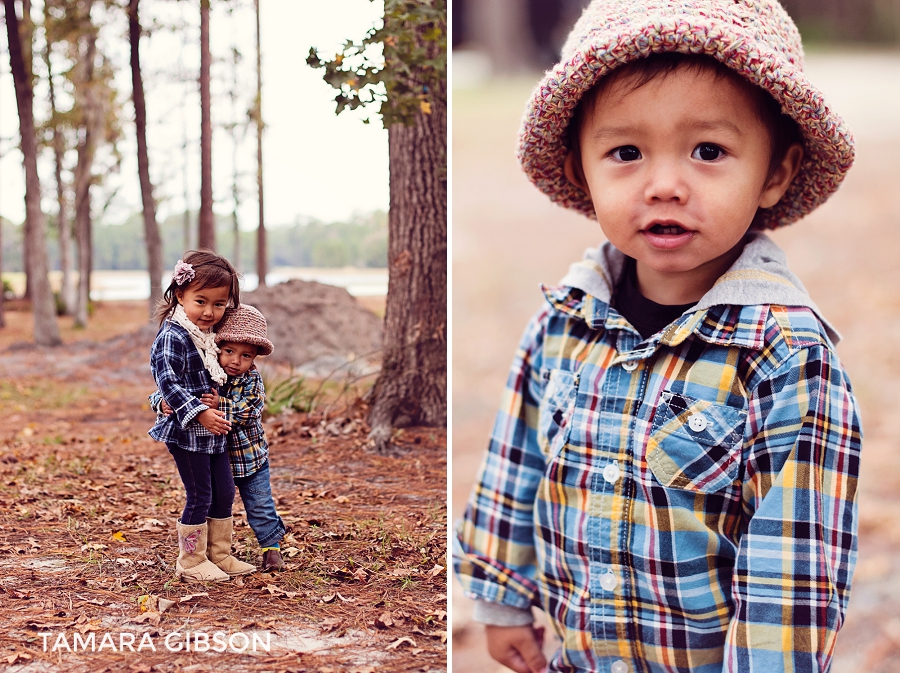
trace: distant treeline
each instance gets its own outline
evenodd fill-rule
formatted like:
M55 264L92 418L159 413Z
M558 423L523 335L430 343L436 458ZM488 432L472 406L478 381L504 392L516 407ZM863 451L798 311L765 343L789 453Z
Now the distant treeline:
M313 220L301 221L289 226L268 226L267 233L270 269L279 266L310 267L341 267L345 266L385 268L387 264L387 214L380 210L370 214L358 216L347 222L325 223ZM141 215L135 215L121 225L94 224L93 232L93 268L99 270L146 270L146 252ZM196 246L196 212L190 216L193 239L185 245L183 215L171 217L160 223L166 268L171 268L186 249ZM2 220L2 271L22 271L23 227ZM256 265L256 231L241 231L238 266L241 272L254 272ZM217 251L235 262L234 231L229 217L217 217ZM60 269L56 229L48 224L48 246L51 269Z

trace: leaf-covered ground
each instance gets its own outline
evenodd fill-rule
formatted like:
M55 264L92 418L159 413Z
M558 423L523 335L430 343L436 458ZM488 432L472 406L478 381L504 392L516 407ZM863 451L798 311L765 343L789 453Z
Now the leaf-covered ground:
M380 456L368 450L362 403L335 404L316 413L281 416L268 422L273 486L279 511L292 531L283 544L287 565L281 574L254 574L229 583L183 583L173 579L177 545L174 524L183 505L183 490L168 451L145 435L153 417L144 401L153 384L146 370L146 335L127 334L104 341L79 341L54 350L0 342L0 663L12 671L322 671L446 671L446 440L443 431L416 428L398 433L396 455ZM237 498L235 504L235 555L258 565L257 546ZM128 311L107 309L105 336L124 331Z

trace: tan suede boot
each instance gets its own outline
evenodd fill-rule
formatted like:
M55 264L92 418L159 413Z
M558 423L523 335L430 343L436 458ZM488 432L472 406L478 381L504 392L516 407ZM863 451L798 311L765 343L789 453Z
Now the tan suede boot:
M207 558L207 539L208 535L207 524L191 525L182 524L179 520L176 524L178 533L179 555L176 564L176 576L183 581L226 581L230 579L229 575L220 569Z
M255 566L238 560L231 555L231 549L233 529L233 517L222 519L207 518L209 534L209 560L230 576L242 575L256 572Z

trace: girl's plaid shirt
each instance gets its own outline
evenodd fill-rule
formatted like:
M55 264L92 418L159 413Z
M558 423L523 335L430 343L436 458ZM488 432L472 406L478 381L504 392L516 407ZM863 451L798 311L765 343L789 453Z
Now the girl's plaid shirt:
M469 597L524 609L535 604L546 611L563 645L550 664L550 671L720 672L827 671L846 608L856 553L856 499L861 433L857 407L848 380L818 319L809 308L774 306L717 306L689 313L645 342L609 304L571 287L545 291L550 303L531 322L518 349L481 473L458 532L457 573Z
M168 417L157 417L157 421L148 434L159 442L172 443L185 450L211 454L221 453L226 449L225 436L214 435L196 420L196 416L209 408L198 400L201 395L210 391L213 382L205 368L196 347L185 329L172 321L165 319L152 345L150 362L151 372L162 396L173 409L173 414Z

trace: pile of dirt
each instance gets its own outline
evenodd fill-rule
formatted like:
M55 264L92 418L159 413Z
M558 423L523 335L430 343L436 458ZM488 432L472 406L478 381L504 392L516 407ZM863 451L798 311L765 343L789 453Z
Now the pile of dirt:
M275 346L272 361L287 362L294 366L333 363L340 361L377 358L382 342L382 320L365 308L343 288L295 279L241 295L241 301L259 309L267 319L269 338Z

